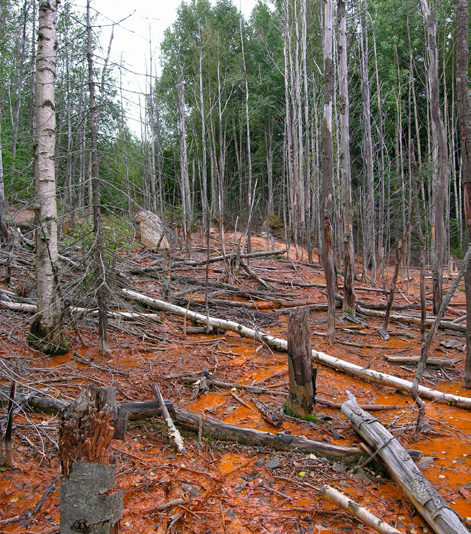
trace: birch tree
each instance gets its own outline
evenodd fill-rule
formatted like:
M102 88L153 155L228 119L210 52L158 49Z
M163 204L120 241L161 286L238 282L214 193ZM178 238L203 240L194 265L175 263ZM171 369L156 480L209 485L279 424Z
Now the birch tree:
M58 273L57 213L56 202L55 149L56 136L55 93L57 34L56 29L58 0L41 0L39 6L38 46L36 69L36 104L37 132L35 143L35 190L38 206L37 210L36 253L37 306L38 312L31 326L28 336L28 343L37 350L52 355L65 354L68 350L62 327L63 302L60 297Z

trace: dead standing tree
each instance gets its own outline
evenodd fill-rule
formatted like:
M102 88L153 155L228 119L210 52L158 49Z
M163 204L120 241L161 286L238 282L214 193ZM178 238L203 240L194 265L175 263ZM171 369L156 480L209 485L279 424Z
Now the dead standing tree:
M444 218L444 214L448 161L448 155L446 143L445 129L440 108L439 96L439 86L440 82L438 64L437 27L436 20L429 7L427 0L421 0L421 4L427 33L427 66L429 93L433 128L433 149L434 153L438 152L438 177L435 181L433 189L434 195L433 201L434 207L434 229L432 253L433 304L433 313L438 314L442 300L442 288L443 266L446 236Z
M325 256L324 261L328 300L328 316L327 337L329 344L335 340L335 302L336 278L334 260L332 221L334 210L333 162L332 119L332 104L334 84L334 77L332 56L333 40L333 0L327 0L325 4L324 25L324 42L323 46L324 62L324 115L322 129L323 157L322 212L324 216L324 230Z
M469 9L468 0L458 0L456 10L456 33L457 63L457 93L458 113L460 129L461 164L462 180L464 191L464 197L466 228L466 244L471 245L471 111L470 100L471 96L468 81L469 47ZM471 390L471 320L467 320L466 344L467 348L463 387ZM466 301L467 317L471 319L471 265L469 262L465 280L466 290Z
M87 0L87 55L89 80L88 78L89 91L90 113L91 155L91 175L94 230L95 242L94 246L95 250L96 274L96 291L99 314L98 323L99 334L98 345L98 350L103 355L109 354L108 333L108 314L107 293L105 259L103 243L103 234L100 203L101 205L100 190L99 169L97 139L98 141L98 120L96 106L93 66L92 37L92 31L90 19L90 0Z
M312 414L315 398L316 389L315 385L317 370L312 368L312 357L309 322L309 307L298 308L291 312L289 319L288 336L288 358L289 380L289 406L292 411L302 416L307 416Z

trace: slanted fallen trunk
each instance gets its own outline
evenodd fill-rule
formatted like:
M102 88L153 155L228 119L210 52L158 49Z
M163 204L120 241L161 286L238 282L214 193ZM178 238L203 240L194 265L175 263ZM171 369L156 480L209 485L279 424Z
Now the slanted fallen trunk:
M378 454L387 466L392 476L398 483L436 534L469 534L467 528L462 524L459 516L438 493L417 467L409 454L383 425L370 414L360 408L354 396L349 392L349 400L342 405L342 412L352 423L354 429Z
M377 517L366 509L350 499L345 495L334 488L327 486L322 486L320 492L323 497L330 502L339 506L355 515L361 521L381 534L401 534L401 532L387 523Z
M166 302L151 298L131 290L123 289L123 293L128 297L155 308L182 316L189 320L223 330L232 331L244 337L256 340L280 351L287 352L287 341L247 327L233 321L209 317ZM360 378L364 380L392 387L410 393L412 389L412 382L384 373L364 368L346 361L312 349L312 356L314 361L335 369ZM419 385L419 394L423 398L471 410L471 398L444 393Z

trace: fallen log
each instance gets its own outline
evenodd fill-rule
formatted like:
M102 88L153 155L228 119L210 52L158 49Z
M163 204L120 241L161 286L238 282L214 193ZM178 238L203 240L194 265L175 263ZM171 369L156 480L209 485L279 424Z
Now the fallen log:
M197 433L201 423L203 436L222 441L232 441L251 446L264 446L273 448L277 450L293 450L316 453L332 458L358 457L364 453L359 447L347 447L311 440L301 435L287 434L281 432L275 434L228 423L176 408L167 404L169 410L176 423ZM123 410L123 415L127 413L135 417L144 413L148 415L155 415L160 414L160 409L157 403L139 403L127 403L120 406L120 413L117 418L120 419L121 410ZM145 410L141 413L141 406Z
M295 450L316 453L332 458L358 457L364 453L360 447L345 447L308 439L304 436L280 433L275 434L223 422L181 409L175 408L171 402L165 401L166 406L176 424L193 431L198 432L201 421L203 435L210 438L225 441L235 441L242 444L253 446L264 446L271 447L277 450ZM117 405L118 414L116 418L114 439L124 439L126 431L128 419L137 419L161 415L160 404L156 401L149 401L145 402L130 402ZM49 412L58 412L68 407L69 403L50 397L41 397L37 395L28 399L28 404L33 408Z
M231 253L229 254L221 255L202 260L185 261L181 262L176 262L172 264L172 268L185 267L192 267L204 265L221 261L227 261L227 260L237 256L237 253ZM265 257L284 254L286 252L286 248L274 251L262 251L251 253L240 254L239 257L242 258L254 258Z
M390 319L395 321L399 321L408 324L420 325L422 320L418 317L409 316L398 314L391 314ZM464 333L466 332L466 325L464 325L450 321L441 320L439 326L439 327L443 329L447 329ZM384 318L386 313L376 310L368 309L364 307L357 304L356 310L363 315ZM435 318L428 317L425 322L427 326L431 326L435 323Z
M399 356L385 355L387 361L395 363L410 364L418 364L420 360L420 356ZM454 361L448 358L431 357L427 359L426 364L427 366L444 367L454 367Z
M409 454L383 425L370 414L359 407L354 395L349 392L349 400L342 405L342 412L352 423L354 429L379 455L388 468L392 476L398 483L436 534L469 534L468 530L462 523L459 516L438 493L417 467Z
M361 521L381 534L401 534L401 532L387 523L377 517L366 509L350 499L345 495L334 488L327 486L322 486L320 489L320 494L327 500L333 504L335 504L352 513Z
M280 351L287 352L287 341L265 333L259 330L255 330L238 323L217 318L213 318L167 303L127 289L122 289L123 294L130 298L134 299L151 307L179 315L198 323L223 330L232 331L240 335L260 342ZM316 350L312 350L313 360L319 363L354 376L364 380L392 387L410 393L412 389L412 382L384 373L365 368ZM419 385L419 393L423 398L471 410L471 398L445 393Z

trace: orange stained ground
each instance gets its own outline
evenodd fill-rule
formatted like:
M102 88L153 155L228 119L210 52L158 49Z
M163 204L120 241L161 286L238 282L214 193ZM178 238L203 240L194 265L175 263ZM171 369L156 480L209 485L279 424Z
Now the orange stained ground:
M254 533L289 534L373 533L348 513L322 500L317 490L323 484L332 485L405 534L432 532L394 481L374 462L353 473L356 464L327 461L318 455L279 451L218 442L182 430L188 455L177 455L159 417L130 421L125 442L114 441L118 486L124 490L123 533L148 533L247 534ZM141 338L116 327L111 340L112 358L104 359L95 351L96 333L82 329L87 348L70 336L72 349L68 355L53 359L38 357L22 344L5 337L30 384L63 400L73 400L87 383L116 386L118 402L152 400L149 380L158 383L165 398L173 401L176 406L226 422L270 432L281 431L263 420L252 400L255 396L239 385L255 385L276 391L287 391L287 356L232 333L213 335L183 334L182 319L168 316L163 323L144 330ZM425 432L416 438L413 431L417 413L409 396L320 366L317 378L317 397L340 403L347 399L347 390L355 394L359 403L389 405L393 409L375 412L375 416L395 434L404 447L424 452L418 466L442 496L471 525L471 417L469 411L427 401ZM60 470L57 451L58 415L36 414L27 411L16 414L13 444L16 467L0 469L0 533L59 533L59 482L36 514L34 510ZM325 340L326 311L312 311L310 318L312 348L351 362L412 380L415 367L387 362L385 355L420 355L419 327L392 321L389 341L383 341L377 332L382 320L362 317L363 326L340 321L339 313L335 345L329 346ZM340 410L317 403L315 409L317 421L284 420L282 431L348 447L360 442ZM439 331L430 349L430 356L447 356L454 361L452 368L427 370L422 384L457 395L470 396L460 385L465 354L458 348L445 348L440 342L452 340L465 344L463 334ZM287 316L272 309L273 298L266 298L252 310L266 315L241 317L250 327L269 317L274 323L263 329L279 337L286 337ZM215 388L195 399L191 385L182 380L181 374L197 377L204 367L217 379L234 385L233 390ZM325 282L321 272L299 263L291 274L280 275L271 270L266 276L319 284ZM317 288L277 287L287 301L325 302L325 297ZM287 397L267 392L256 397L272 409L279 409ZM408 294L402 285L397 304L417 302L418 287L413 284ZM386 302L383 293L358 292L358 299L369 302ZM141 292L158 296L158 285L150 281ZM179 503L159 511L155 507L179 498ZM0 347L0 356L12 364L11 353ZM268 260L253 263L261 269L271 266ZM290 262L282 261L279 270L290 270ZM464 300L461 293L453 304L456 308Z

